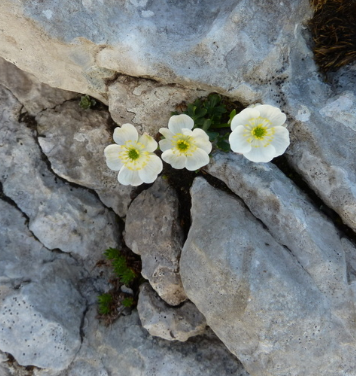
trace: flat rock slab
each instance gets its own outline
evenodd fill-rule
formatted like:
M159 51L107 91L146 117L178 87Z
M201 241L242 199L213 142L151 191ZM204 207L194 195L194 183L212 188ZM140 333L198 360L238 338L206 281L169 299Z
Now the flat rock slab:
M105 163L104 150L106 146L113 143L111 130L108 124L110 114L106 111L84 110L79 107L79 102L67 102L55 108L44 111L35 118L38 123L39 143L44 153L48 158L55 173L64 179L96 191L104 204L113 209L119 216L126 216L127 205L131 202L130 195L133 187L120 185L117 179L118 172L111 171Z
M184 292L179 273L179 259L183 243L183 232L178 222L178 198L173 188L169 186L168 182L159 177L152 187L142 192L132 203L127 214L124 237L127 245L134 252L142 256L142 275L149 280L150 284L163 300L172 305L177 305L186 300L187 298Z
M180 263L183 285L188 296L207 319L207 323L232 352L240 359L248 372L253 375L296 376L313 376L320 374L329 376L344 375L356 368L355 356L356 343L354 335L333 312L326 294L320 290L313 277L287 248L278 243L256 218L250 213L239 199L212 187L203 178L196 178L192 188L192 226L183 249ZM220 231L214 231L218 224Z
M139 375L152 376L217 376L249 376L240 363L211 332L206 335L192 338L185 342L170 342L149 336L146 330L142 328L136 310L129 316L122 317L109 327L105 327L96 320L96 308L92 307L87 313L83 328L85 335L83 344L76 358L66 373L59 376L135 376Z
M141 323L146 330L153 336L157 336L166 340L173 341L177 340L183 342L188 340L188 338L202 334L204 334L206 327L206 321L203 315L197 309L192 302L187 301L177 308L168 306L155 292L147 282L140 286L140 291L138 304L137 308Z
M0 349L13 355L19 364L25 366L32 365L42 368L50 368L56 370L65 369L70 364L81 345L80 326L85 307L85 303L75 286L73 276L81 274L72 269L77 268L75 264L62 259L48 264L43 268L41 277L38 282L31 282L23 285L19 290L15 290L5 298L0 301Z
M48 250L58 248L65 252L69 252L75 254L87 263L87 267L92 268L101 257L105 248L118 246L120 234L115 214L106 209L102 204L93 194L84 189L73 187L59 179L48 169L36 140L36 133L18 120L21 105L8 90L0 86L1 109L0 116L0 157L2 162L0 166L0 179L5 195L11 198L21 210L30 219L29 228Z

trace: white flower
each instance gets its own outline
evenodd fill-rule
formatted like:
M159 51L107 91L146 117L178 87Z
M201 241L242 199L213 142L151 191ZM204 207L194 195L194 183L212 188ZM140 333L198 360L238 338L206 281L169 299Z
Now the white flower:
M211 152L212 148L208 135L201 129L197 128L192 131L194 124L194 120L187 115L183 114L172 116L169 121L168 128L162 128L158 131L166 138L158 142L163 153L161 158L166 162L172 165L173 168L178 169L186 168L191 171L196 170L209 163L209 153Z
M233 151L242 154L248 159L254 162L269 162L275 157L283 154L290 143L288 130L286 128L286 115L277 108L270 105L257 105L253 107L244 109L232 119L231 126L232 132L229 137L230 146Z
M157 142L150 136L146 133L139 137L136 128L130 124L125 124L120 128L115 128L113 137L116 144L109 145L105 148L104 152L106 159L107 166L114 171L120 171L118 175L118 180L121 184L126 185L138 186L143 183L151 183L156 179L158 174L162 171L163 165L159 157L153 153L157 148Z

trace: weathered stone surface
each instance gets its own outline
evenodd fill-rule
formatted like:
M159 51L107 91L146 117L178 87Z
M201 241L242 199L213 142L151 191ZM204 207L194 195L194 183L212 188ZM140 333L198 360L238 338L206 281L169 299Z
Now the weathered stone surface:
M8 203L0 199L0 284L8 284L15 286L24 281L38 279L40 273L44 263L50 262L54 259L54 255L39 242L35 239L28 229L25 223L26 219L18 210Z
M40 149L35 140L35 133L17 120L21 106L11 94L1 86L0 93L2 111L0 113L0 157L2 162L0 166L0 181L3 185L4 193L13 200L22 211L28 216L30 221L29 228L42 243L49 249L59 248L63 251L75 254L86 261L88 267L92 267L101 257L103 250L110 246L114 247L118 245L119 231L115 216L112 212L108 211L94 195L83 189L73 187L56 178L43 161Z
M129 208L127 215L125 230L125 243L136 253L142 256L142 275L149 280L151 285L161 298L171 305L177 305L187 299L183 289L179 273L179 258L183 241L183 233L178 221L178 199L175 192L164 179L159 178L152 187L142 192L133 202Z
M229 375L240 376L249 376L243 369L240 363L210 331L207 335L192 338L185 342L170 342L149 336L146 330L142 328L136 310L129 316L122 317L109 327L104 327L95 318L96 310L93 306L87 313L84 325L84 341L79 353L67 372L62 373L61 376L134 376L138 375L153 376L217 376L225 376Z
M95 190L104 204L110 207L121 216L125 216L127 207L131 200L130 195L132 187L122 185L118 183L117 178L118 173L110 170L105 164L104 150L106 146L112 143L112 131L108 125L109 115L107 111L82 110L76 102L67 102L55 109L42 112L36 119L38 123L39 143L43 151L50 160L53 171L66 180Z
M297 45L301 23L310 17L311 11L308 0L264 3L260 1L228 0L218 4L212 0L203 3L186 1L175 2L165 1L130 1L122 3L112 0L106 0L104 8L100 2L63 0L59 3L47 3L8 0L1 2L0 15L0 25L3 30L0 41L0 55L22 68L40 77L42 81L54 86L79 92L96 92L96 96L106 97L105 81L114 71L131 76L155 78L170 83L180 83L184 85L207 87L239 96L246 101L254 101L270 90L267 81L276 76L276 71L283 72L289 68L289 54Z
M207 169L209 173L225 182L230 189L243 200L256 218L260 219L279 243L286 246L302 266L313 278L315 284L324 295L328 302L331 311L343 321L344 325L353 332L354 302L349 285L351 276L347 274L347 267L344 243L339 233L330 220L326 218L300 190L273 164L257 164L249 161L240 155L229 153L216 153ZM356 254L356 249L354 246L352 252L346 252Z
M77 93L62 90L54 88L42 83L33 75L20 70L19 68L0 57L0 84L10 90L15 97L24 105L25 111L34 116L44 109L51 108L68 100L78 97Z
M323 82L311 60L311 56L308 56L307 63L298 64L297 56L293 58L293 70L299 78L283 86L283 92L286 99L288 112L291 118L291 144L287 152L288 159L291 164L303 177L323 201L340 215L344 222L355 231L356 227L356 162L354 156L356 152L356 115L354 109L356 101L356 86L350 87L350 83L346 83L342 76L337 77L331 86Z
M206 321L204 317L191 302L187 301L181 306L177 308L173 308L164 303L147 282L140 286L140 294L137 308L140 319L143 326L152 336L156 336L171 341L177 340L183 342L194 336L204 334L206 327Z
M352 373L356 366L354 354L356 347L354 326L352 321L345 325L354 309L351 294L349 304L343 308L338 305L343 299L341 294L328 285L331 281L338 287L347 279L346 264L343 271L338 266L330 265L332 273L339 269L340 277L333 280L335 274L325 281L325 288L320 290L319 269L315 264L308 269L308 259L312 265L318 259L323 260L317 249L304 249L303 260L299 261L292 251L278 243L251 214L239 199L213 188L203 178L197 178L192 186L192 225L180 260L182 280L187 295L204 315L208 324L233 353L241 360L247 371L253 375L296 376L310 376L318 374L333 376ZM326 250L324 258L340 264L343 249L337 249L333 258L330 251ZM345 297L348 293L346 281L344 282ZM332 294L336 295L335 311ZM262 185L262 192L269 189ZM264 177L263 166L260 171ZM215 231L217 224L220 231Z
M58 259L44 267L39 281L22 285L19 290L14 290L13 294L0 301L0 349L13 355L20 365L34 365L38 367L55 369L59 370L68 367L80 347L81 342L79 330L83 312L85 307L84 300L76 289L73 276L80 275L75 264L63 259Z
M171 113L176 110L176 106L182 102L191 103L198 97L206 96L208 93L202 90L188 89L178 85L165 85L151 80L134 78L125 76L120 76L114 83L109 86L108 92L110 113L115 121L119 124L130 123L135 125L140 133L146 132L154 137L161 127L167 127Z

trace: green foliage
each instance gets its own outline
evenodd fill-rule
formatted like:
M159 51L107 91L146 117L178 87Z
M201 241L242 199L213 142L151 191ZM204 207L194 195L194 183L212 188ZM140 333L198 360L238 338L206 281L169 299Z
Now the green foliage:
M79 104L81 108L85 109L89 109L94 106L95 106L96 102L94 99L87 95L83 95L82 97L81 95L81 99Z
M126 258L122 255L118 249L110 248L104 252L105 257L110 260L114 270L114 272L123 284L127 285L131 283L137 276L136 272L128 266Z
M131 297L127 297L125 298L124 298L121 304L125 307L132 307L134 304L135 303L133 298Z
M200 128L207 132L208 135L211 142L219 149L226 152L230 151L230 146L227 140L229 136L230 132L227 132L232 119L236 114L236 110L231 111L230 115L228 115L228 111L224 102L219 94L214 93L203 99L196 99L192 104L188 104L186 109L183 113L191 117L194 121L194 128ZM176 111L173 115L178 115Z
M113 298L111 294L106 293L98 296L98 310L101 315L107 315L111 313L112 308Z

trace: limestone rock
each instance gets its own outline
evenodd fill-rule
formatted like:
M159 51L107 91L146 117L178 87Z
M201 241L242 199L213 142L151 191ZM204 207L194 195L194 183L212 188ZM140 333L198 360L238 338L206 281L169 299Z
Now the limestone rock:
M87 267L92 268L101 257L104 250L109 247L117 247L119 240L119 230L115 215L103 206L99 200L91 193L84 189L72 187L59 179L49 170L42 158L41 152L35 140L35 132L17 120L21 106L7 90L0 87L1 108L0 115L0 157L2 162L0 166L0 181L3 185L3 190L6 196L10 197L23 212L29 217L29 228L47 249L59 248L64 252L71 252L87 262Z
M20 365L34 365L41 368L51 368L59 371L69 366L80 346L81 342L79 330L82 316L85 306L84 301L73 283L73 276L79 273L72 269L77 267L64 260L57 260L49 264L43 269L40 281L22 285L19 290L14 290L13 294L8 296L0 302L0 328L0 349L13 355Z
M150 80L133 78L125 76L120 76L114 83L109 86L108 92L110 113L115 121L120 125L127 123L135 124L140 133L146 132L154 137L158 132L161 127L167 127L172 112L176 110L176 106L184 102L189 103L193 102L198 97L202 97L208 95L207 91L200 90L188 89L178 85L166 85Z
M205 333L206 321L204 317L191 302L187 301L177 308L170 307L162 301L148 283L141 285L139 299L137 308L140 319L143 326L152 336L156 336L171 341L177 340L183 342L188 340L188 338Z
M179 273L179 258L183 241L183 233L181 228L178 223L178 199L176 194L166 181L159 177L152 187L144 191L134 200L129 208L127 215L124 235L126 244L136 253L142 256L142 275L149 280L150 284L163 300L172 305L177 305L187 299L183 289Z
M142 328L136 310L129 316L123 316L109 327L104 327L95 318L96 310L93 306L87 313L84 323L84 339L83 344L77 356L66 373L61 374L61 376L104 376L108 375L117 376L134 376L138 375L153 376L217 376L225 376L229 375L240 376L249 376L239 362L211 332L203 336L194 337L183 343L179 342L170 342L149 336L146 330Z
M192 186L192 226L183 249L180 263L183 284L189 298L205 316L208 324L232 352L237 356L252 375L297 376L313 376L317 374L330 376L345 375L356 367L355 354L356 344L352 322L345 326L345 322L350 316L353 300L335 315L332 294L342 295L327 286L330 280L325 282L326 286L322 291L319 287L317 264L309 269L304 267L291 250L279 244L254 216L250 213L239 199L213 188L203 178L197 178ZM305 260L312 252L311 263L318 257L318 252L311 249L304 249ZM347 280L346 264L343 273L339 278ZM337 253L332 260L340 260ZM215 231L218 223L220 231ZM348 286L344 283L345 291Z
M117 180L118 172L111 171L106 165L104 154L105 147L112 143L112 131L108 125L109 115L106 111L82 110L76 102L67 102L55 109L42 112L36 119L38 123L39 144L51 163L53 171L66 180L95 190L105 205L111 207L119 216L125 216L127 207L131 200L130 195L132 187L120 185Z
M48 108L52 108L68 100L78 97L77 93L62 90L54 88L42 83L32 74L24 72L12 64L0 57L0 84L10 90L15 97L24 105L26 112L33 116L37 115L41 111Z
M274 238L281 244L286 246L304 269L312 276L315 284L329 302L330 310L343 321L345 326L353 332L354 300L351 294L349 283L352 276L346 273L348 255L356 252L356 248L345 254L345 244L341 236L330 220L326 218L304 194L274 165L270 163L252 163L240 155L229 153L216 153L207 169L209 173L225 182L230 189L243 200L255 217L262 221Z
M122 2L107 0L104 8L100 2L63 0L59 3L46 3L6 0L0 6L0 26L4 31L0 37L0 55L53 86L78 92L91 93L105 101L107 80L112 79L115 72L131 76L151 78L166 82L223 91L247 101L254 101L271 90L267 83L279 72L283 73L289 69L289 52L297 47L300 25L312 15L309 0L261 3L260 1L228 0L218 4L212 0L208 0L202 3L185 1L180 2L136 0Z
M39 276L44 264L54 260L54 255L39 242L35 239L28 229L25 223L26 219L18 210L8 203L0 199L0 283L3 284L9 283L14 286L19 284L24 281L33 280L37 280Z

